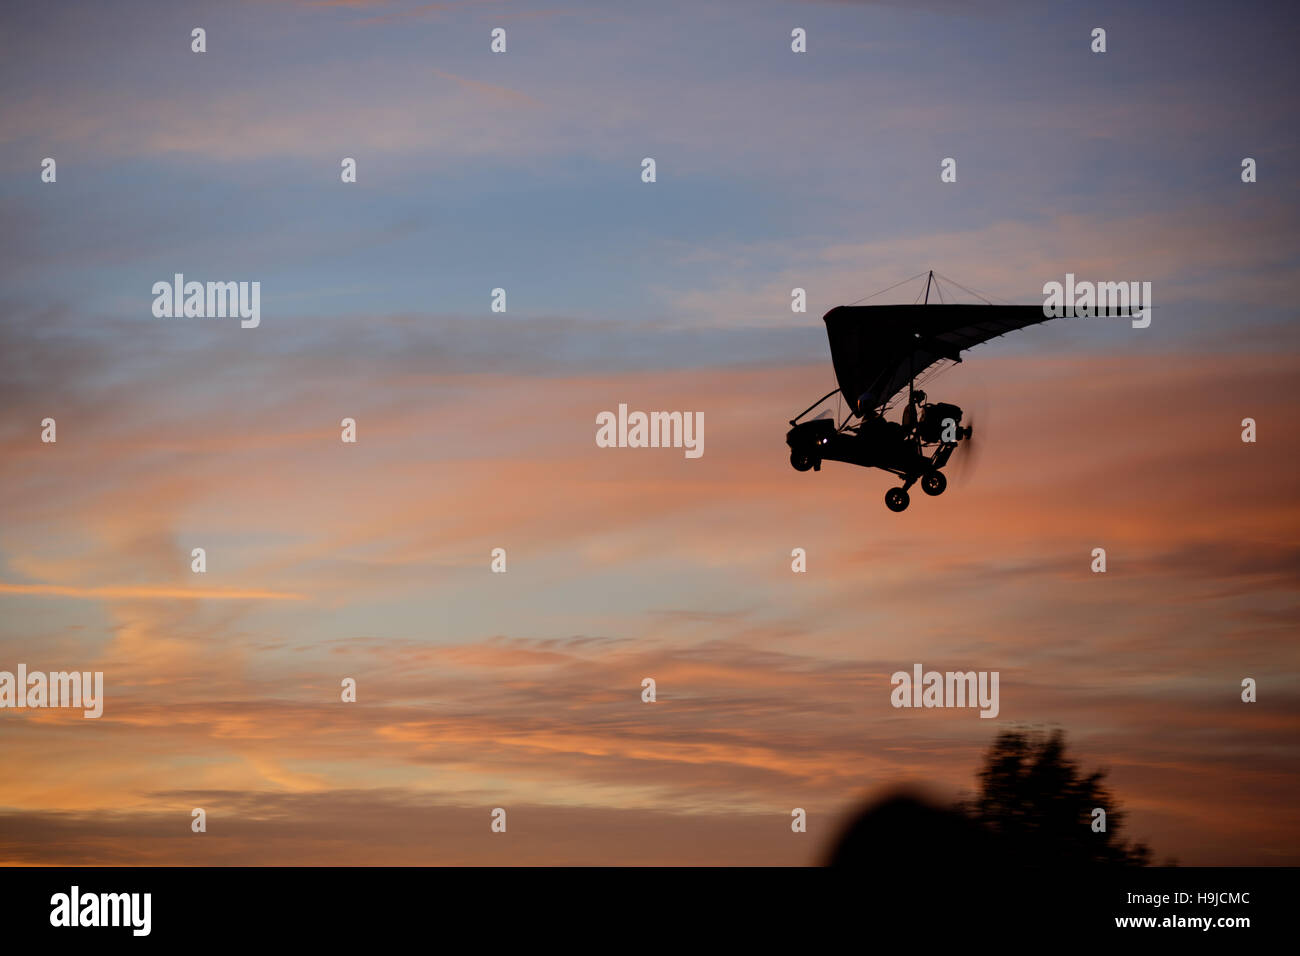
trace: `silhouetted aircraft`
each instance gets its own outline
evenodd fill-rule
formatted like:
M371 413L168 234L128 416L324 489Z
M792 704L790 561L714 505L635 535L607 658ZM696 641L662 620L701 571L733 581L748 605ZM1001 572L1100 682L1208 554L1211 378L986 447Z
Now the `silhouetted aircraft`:
M1004 334L1050 320L1042 305L932 304L928 302L932 271L927 282L925 303L909 305L839 306L824 316L838 386L790 421L792 427L786 437L792 466L799 471L818 470L825 459L885 470L902 478L902 486L887 490L884 503L895 513L908 508L910 487L919 480L927 495L939 496L948 484L943 469L959 444L972 438L972 424L962 425L963 410L955 404L927 401L926 393L916 388L917 378L946 362L960 363L962 352ZM829 411L801 425L799 420L838 392L843 394L850 412L839 425ZM885 418L906 391L900 422Z

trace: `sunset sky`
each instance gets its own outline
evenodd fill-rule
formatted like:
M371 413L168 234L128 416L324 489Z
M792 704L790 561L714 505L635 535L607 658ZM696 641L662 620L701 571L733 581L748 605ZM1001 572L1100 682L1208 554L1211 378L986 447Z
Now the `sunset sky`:
M973 789L982 751L1007 727L1063 728L1084 768L1107 768L1131 835L1185 864L1300 864L1300 398L1297 19L1292 5L783 2L698 4L266 2L6 5L0 24L0 669L104 671L105 712L0 710L0 864L806 864L820 862L844 817L868 797L907 782L945 800ZM927 389L974 412L978 456L939 499L917 494L903 515L883 507L891 476L832 462L804 475L788 465L787 420L834 385L822 314L931 267L1004 302L1036 303L1053 279L1151 281L1156 315L1146 330L1122 320L1060 319L976 349ZM889 675L913 666L1001 672L1001 714L891 708ZM705 452L597 448L595 415L619 407L703 411ZM262 320L154 318L151 286L173 277L261 282ZM340 183L341 158L357 158L358 183ZM489 832L493 807L508 809L508 833ZM808 313L791 313L791 288L807 288ZM939 182L942 158L957 158L958 182ZM790 832L793 807L808 810L808 833ZM1107 28L1108 52L1088 51L1095 26ZM790 52L792 28L807 29L808 53ZM488 51L496 26L508 30L508 53ZM357 420L358 443L340 442L342 418ZM1240 701L1242 678L1258 681L1258 703ZM190 52L193 27L207 29L207 53ZM208 811L207 833L190 832L193 807ZM1242 158L1258 161L1258 183L1241 182ZM508 312L489 311L494 287L507 289ZM57 419L57 444L41 443L43 418ZM657 680L658 702L641 703L642 678ZM656 158L657 183L641 182L642 157ZM339 700L343 677L357 680L357 703ZM489 571L496 547L507 549L508 573ZM1107 549L1107 573L1089 571L1095 547ZM1258 421L1258 442L1240 441L1244 417ZM795 547L807 549L808 573L790 571ZM40 181L43 158L57 160L57 183ZM194 547L206 549L207 573L190 572ZM881 301L912 301L915 282Z

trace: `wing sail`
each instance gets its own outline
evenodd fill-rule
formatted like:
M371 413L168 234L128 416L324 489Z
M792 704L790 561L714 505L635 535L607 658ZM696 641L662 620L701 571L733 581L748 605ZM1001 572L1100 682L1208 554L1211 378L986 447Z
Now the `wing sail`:
M1005 334L1049 320L1041 305L1010 305L927 304L916 305L840 306L824 315L837 383L849 404L859 415L883 407L914 378L944 360L961 362L961 352Z

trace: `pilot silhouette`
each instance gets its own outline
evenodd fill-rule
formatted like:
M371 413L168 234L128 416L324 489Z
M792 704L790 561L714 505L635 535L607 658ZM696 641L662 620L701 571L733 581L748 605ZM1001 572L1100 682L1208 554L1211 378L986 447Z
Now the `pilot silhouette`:
M902 425L909 434L915 430L918 423L920 410L927 397L923 391L918 390L913 392L910 400L902 415Z

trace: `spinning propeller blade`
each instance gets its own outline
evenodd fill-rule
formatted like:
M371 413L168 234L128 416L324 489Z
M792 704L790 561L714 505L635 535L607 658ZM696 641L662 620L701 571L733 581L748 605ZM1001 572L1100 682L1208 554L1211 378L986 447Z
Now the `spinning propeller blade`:
M967 381L968 394L964 397L964 402L969 411L963 418L962 426L971 428L970 437L962 440L954 451L952 461L948 469L956 480L965 485L972 480L986 443L989 424L988 407L988 388L980 375L976 374Z
M972 414L966 422L964 427L970 427L970 437L962 440L954 452L952 465L948 470L963 484L967 483L974 474L982 445L982 431L985 426L976 424L976 417Z

